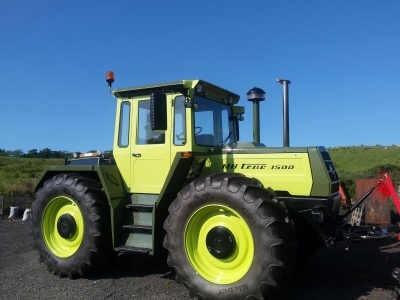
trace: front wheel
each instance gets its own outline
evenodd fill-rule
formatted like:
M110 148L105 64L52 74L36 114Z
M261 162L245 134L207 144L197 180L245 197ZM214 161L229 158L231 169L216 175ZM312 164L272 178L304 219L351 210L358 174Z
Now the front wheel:
M163 245L168 251L168 265L174 269L177 275L177 281L184 284L190 291L190 296L202 299L263 299L275 293L287 281L294 264L293 236L285 206L279 205L274 192L270 189L264 189L259 181L236 174L222 173L197 179L183 189L170 206L169 215L164 224L164 228L167 232Z
M60 174L46 181L41 189L37 191L37 198L32 207L33 211L31 222L35 248L39 254L40 260L46 264L48 270L62 276L66 275L71 278L84 276L93 270L97 269L106 264L112 251L110 215L106 197L99 187L99 183L85 178L77 174Z

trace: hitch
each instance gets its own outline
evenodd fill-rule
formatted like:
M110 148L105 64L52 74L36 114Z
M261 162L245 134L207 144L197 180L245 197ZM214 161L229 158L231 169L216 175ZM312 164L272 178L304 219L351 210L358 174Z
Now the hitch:
M344 219L352 213L358 206L362 204L375 189L381 183L377 183L369 190L358 200L356 202L342 217L342 219Z
M381 170L378 170L380 179L375 180L375 185L364 194L345 214L341 216L339 224L337 228L341 231L344 240L351 241L358 244L368 239L379 239L391 236L393 237L393 233L397 233L397 239L400 240L400 224L396 225L386 226L383 227L374 225L360 227L358 226L352 226L345 221L346 217L348 216L367 199L370 194L377 188L384 197L391 196L398 211L400 214L400 201L393 184L388 174L382 174Z

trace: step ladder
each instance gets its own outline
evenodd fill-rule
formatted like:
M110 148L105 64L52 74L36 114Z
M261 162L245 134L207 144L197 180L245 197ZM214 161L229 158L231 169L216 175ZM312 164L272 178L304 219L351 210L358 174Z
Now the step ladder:
M135 194L131 196L130 203L126 205L126 215L124 225L122 225L123 234L122 235L122 242L120 246L116 247L116 251L139 253L149 254L153 249L153 211L158 195L153 195Z

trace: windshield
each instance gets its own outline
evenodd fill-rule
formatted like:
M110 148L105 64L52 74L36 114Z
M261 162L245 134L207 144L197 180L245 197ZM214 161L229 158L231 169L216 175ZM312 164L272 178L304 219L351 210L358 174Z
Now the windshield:
M197 145L210 146L223 146L227 143L234 143L234 128L233 121L229 119L232 112L230 106L222 103L201 97L196 95L194 99L198 107L195 111L194 115L195 131L195 141Z

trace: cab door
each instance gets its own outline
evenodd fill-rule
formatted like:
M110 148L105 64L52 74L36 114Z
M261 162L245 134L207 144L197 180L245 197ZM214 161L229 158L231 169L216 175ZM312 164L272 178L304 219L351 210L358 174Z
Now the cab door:
M160 193L162 187L165 181L170 165L170 149L171 145L170 138L170 128L164 131L153 131L151 127L150 118L150 99L144 99L132 102L135 107L133 111L136 115L135 122L136 130L132 130L131 157L131 192L136 193L147 193L156 194ZM170 124L169 119L167 124Z

